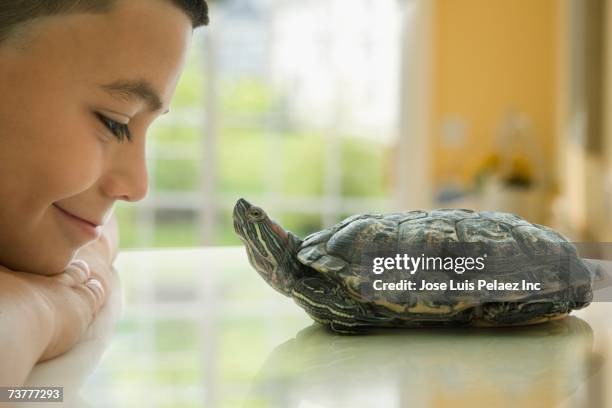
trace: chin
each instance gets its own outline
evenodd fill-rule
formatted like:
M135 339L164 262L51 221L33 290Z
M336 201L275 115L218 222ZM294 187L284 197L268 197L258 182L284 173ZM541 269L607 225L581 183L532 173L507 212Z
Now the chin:
M33 273L41 275L50 276L58 274L63 272L75 255L76 251L66 250L58 250L47 256L40 256L32 262L26 262L20 267L15 270Z
M76 242L65 237L61 232L56 230L55 225L41 225L39 226L31 226L22 233L12 237L7 243L0 242L0 247L7 250L0 254L0 265L15 271L26 272L49 276L63 272L81 247L88 243Z

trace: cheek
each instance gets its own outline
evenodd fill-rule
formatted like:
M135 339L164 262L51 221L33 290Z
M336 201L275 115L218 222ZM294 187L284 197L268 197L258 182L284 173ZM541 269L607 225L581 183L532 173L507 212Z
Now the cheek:
M46 162L44 167L38 170L48 173L48 180L40 190L50 197L55 201L76 195L88 189L97 181L101 174L103 157L98 146L90 143L82 143L65 149L57 149L54 157Z
M37 183L40 191L55 201L75 195L87 189L96 182L102 170L104 154L104 144L96 135L90 119L82 113L63 117L76 118L72 120L60 120L47 121L44 127L36 129L37 135L37 141L36 146L32 146L33 153L29 159L35 177L41 180L46 179L43 183Z
M0 84L0 90L13 96L9 99L0 99L0 142L3 151L0 151L0 169L6 174L18 176L19 180L12 183L11 189L14 195L26 193L32 201L38 201L42 198L54 201L79 193L94 183L102 167L103 151L103 143L96 132L100 132L94 114L83 106L78 79L69 80L66 68L39 63L14 72L11 83ZM37 67L51 70L57 67L57 73L52 76L31 70Z
M104 152L103 142L95 135L91 124L87 125L86 120L61 122L45 120L39 121L25 122L11 134L9 143L9 153L0 155L4 159L0 165L3 174L15 175L6 180L0 188L0 197L14 201L26 212L34 216L47 208L51 203L77 194L86 190L94 184L99 177L103 168Z

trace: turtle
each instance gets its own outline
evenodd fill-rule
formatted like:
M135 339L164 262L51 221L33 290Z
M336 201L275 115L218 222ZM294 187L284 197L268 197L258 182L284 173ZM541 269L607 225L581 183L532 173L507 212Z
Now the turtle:
M458 209L415 210L383 214L375 213L356 214L302 239L269 217L263 209L242 198L236 202L233 213L234 230L245 246L250 264L272 288L293 299L313 320L326 326L335 332L348 334L361 333L373 328L395 327L465 326L488 327L536 324L563 318L573 310L588 306L593 298L592 282L602 273L597 265L579 257L575 246L561 234L546 226L532 223L514 214L501 212ZM461 290L411 290L373 290L376 281L380 282L384 275L376 275L366 260L374 254L397 253L408 248L420 257L433 256L456 259L467 253L488 256L489 267L479 270L474 269L463 273L438 267L425 273L396 269L393 276L404 281L420 276L422 280L456 280L465 284ZM477 292L465 285L481 280L491 283L539 282L541 286L518 290L483 289Z

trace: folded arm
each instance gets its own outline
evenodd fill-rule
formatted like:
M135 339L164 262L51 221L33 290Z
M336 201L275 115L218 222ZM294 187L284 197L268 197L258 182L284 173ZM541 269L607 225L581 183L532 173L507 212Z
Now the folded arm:
M75 258L86 262L89 266L89 274L82 262L74 262L62 274L47 276L9 270L0 266L0 362L0 386L16 386L23 383L34 365L38 362L50 359L67 351L74 345L93 320L96 314L108 297L113 263L118 251L118 229L114 217L106 226L101 237L78 251Z

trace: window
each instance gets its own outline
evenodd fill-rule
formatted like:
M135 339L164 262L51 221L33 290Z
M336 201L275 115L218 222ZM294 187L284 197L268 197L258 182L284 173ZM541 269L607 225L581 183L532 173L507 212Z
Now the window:
M231 212L237 198L242 197L259 205L284 226L302 237L357 212L385 211L391 207L394 149L397 131L401 61L401 2L396 0L315 0L306 2L294 0L235 0L214 3L217 23L196 32L190 60L178 86L171 114L160 119L150 132L147 155L150 175L150 193L141 203L118 206L123 247L230 245L239 243L233 232Z

